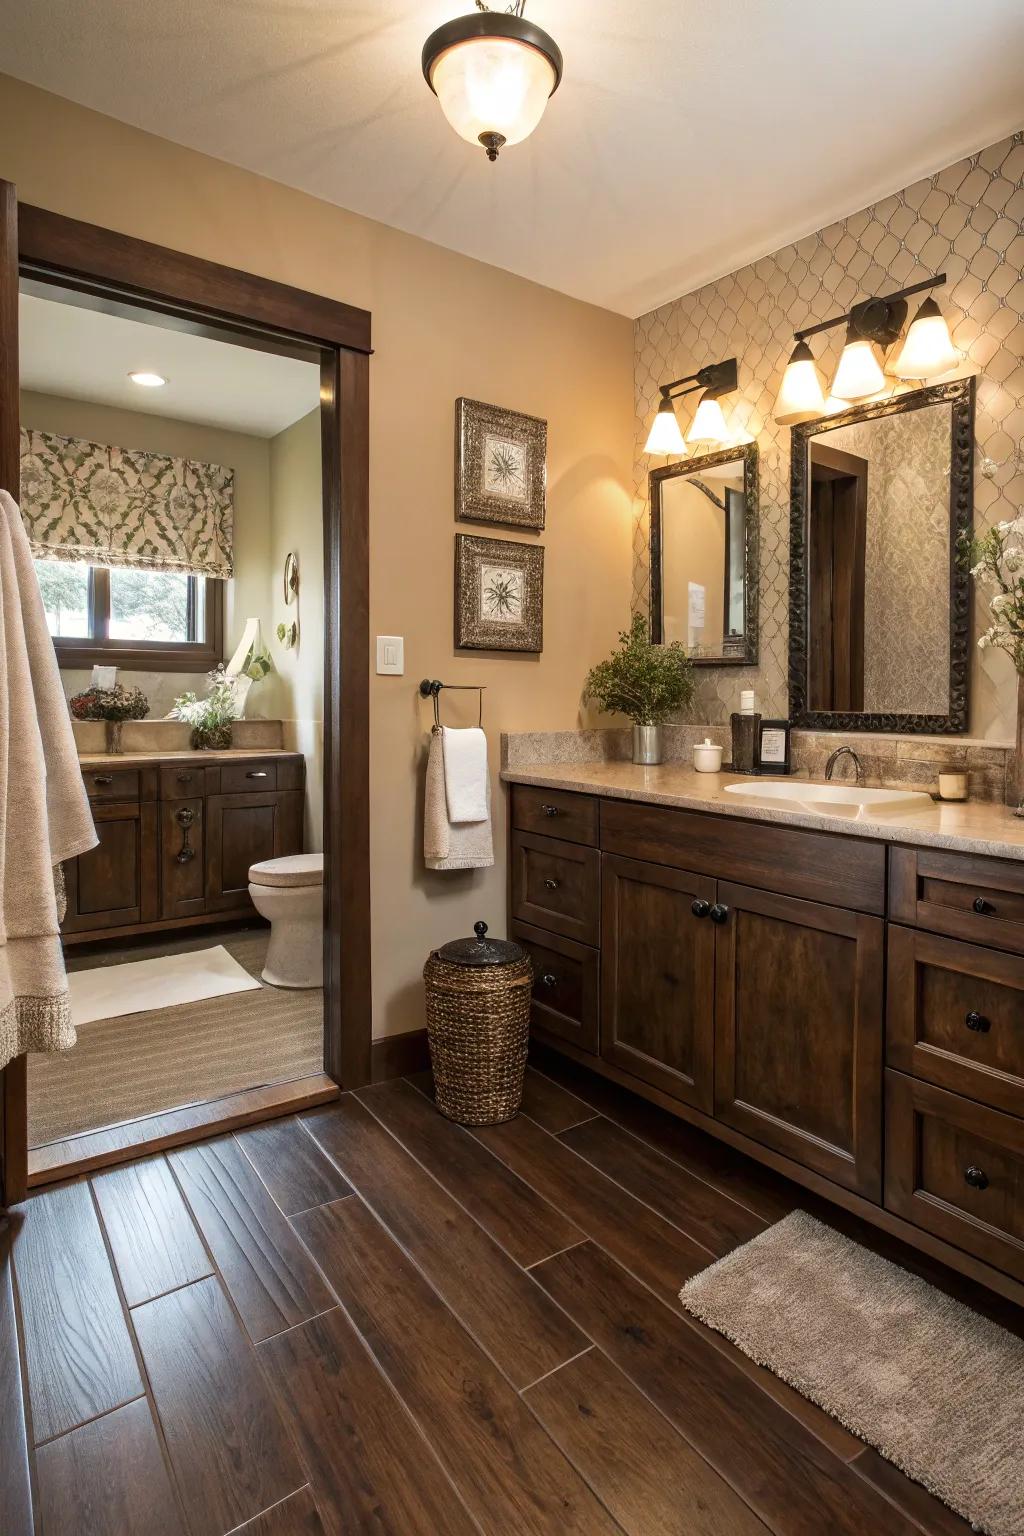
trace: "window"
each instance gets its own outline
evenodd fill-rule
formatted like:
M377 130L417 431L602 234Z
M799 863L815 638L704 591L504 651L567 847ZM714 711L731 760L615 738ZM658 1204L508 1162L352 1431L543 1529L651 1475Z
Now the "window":
M223 581L179 572L100 567L81 562L37 560L35 564L49 627L62 666L90 666L97 663L144 667L148 670L207 670L221 660L222 640Z

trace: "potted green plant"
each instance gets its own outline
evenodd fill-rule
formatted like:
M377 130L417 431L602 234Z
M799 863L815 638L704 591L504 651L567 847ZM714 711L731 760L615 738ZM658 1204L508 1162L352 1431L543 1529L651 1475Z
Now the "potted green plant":
M1014 752L1008 765L1005 800L1018 816L1024 817L1024 510L1014 520L1000 522L980 538L972 539L962 536L960 551L962 561L970 566L971 575L990 590L989 607L992 623L978 640L979 649L1000 648L1011 657L1017 676L1017 714Z
M691 703L695 692L693 670L682 644L656 645L651 642L647 619L637 613L627 631L620 632L618 650L590 670L585 683L584 696L606 712L625 714L633 723L633 762L641 764L657 764L662 758L662 726L668 718Z
M171 717L183 721L191 726L190 745L197 750L225 750L232 745L234 720L238 709L235 679L227 676L222 665L210 673L210 687L206 695L199 697L193 692L187 692L177 698L171 711Z
M85 721L104 721L106 735L105 750L109 753L121 753L123 721L142 719L149 714L149 700L140 688L116 684L111 688L91 687L70 699L69 708L73 719Z

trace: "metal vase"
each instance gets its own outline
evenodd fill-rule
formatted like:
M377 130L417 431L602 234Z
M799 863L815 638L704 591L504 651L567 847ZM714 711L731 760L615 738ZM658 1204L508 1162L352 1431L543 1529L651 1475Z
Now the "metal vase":
M633 724L633 763L641 765L656 765L662 762L662 727L658 725Z

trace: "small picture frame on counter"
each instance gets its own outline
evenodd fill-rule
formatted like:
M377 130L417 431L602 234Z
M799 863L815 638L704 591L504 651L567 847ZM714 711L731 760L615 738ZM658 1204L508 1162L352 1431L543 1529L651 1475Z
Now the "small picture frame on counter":
M791 773L791 725L789 720L761 718L759 730L759 771L763 774L787 774Z

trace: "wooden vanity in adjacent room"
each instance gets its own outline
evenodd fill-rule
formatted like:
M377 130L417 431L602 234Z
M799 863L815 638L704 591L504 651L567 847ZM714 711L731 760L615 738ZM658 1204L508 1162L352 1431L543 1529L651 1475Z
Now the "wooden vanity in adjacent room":
M679 765L647 770L624 763L561 763L505 771L510 784L510 933L529 950L535 966L532 1031L542 1041L1019 1301L1024 1299L1024 827L999 805L934 808L903 818L845 822L727 804L726 776L696 775Z
M303 851L304 757L291 751L227 751L82 756L82 770L99 839L98 846L66 864L67 912L60 931L66 944L208 924L254 914L248 890L248 871L253 862Z

